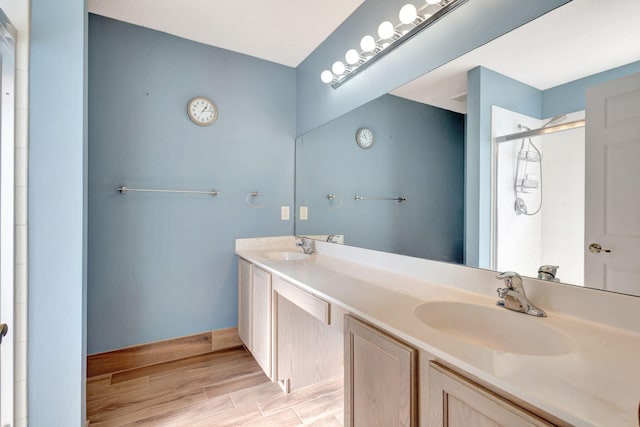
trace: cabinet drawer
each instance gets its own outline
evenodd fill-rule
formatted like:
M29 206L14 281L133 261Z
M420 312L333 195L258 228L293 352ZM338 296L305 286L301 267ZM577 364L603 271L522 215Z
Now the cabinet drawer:
M330 304L323 300L295 286L288 283L280 278L274 277L273 282L273 289L277 293L316 318L328 326L330 323Z

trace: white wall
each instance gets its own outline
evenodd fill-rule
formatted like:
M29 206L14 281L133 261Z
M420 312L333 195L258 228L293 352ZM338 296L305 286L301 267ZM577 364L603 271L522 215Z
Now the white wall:
M514 191L514 184L517 152L520 150L521 140L516 140L495 146L497 150L497 171L495 184L496 206L495 218L496 236L494 242L496 248L495 253L496 269L500 271L513 270L525 275L535 277L541 261L542 237L542 215L531 216L517 215L514 209L515 198ZM494 106L492 110L492 137L518 132L524 129L518 129L518 124L522 124L531 128L538 128L543 121ZM539 202L539 192L522 196L525 200L530 211L535 210ZM530 166L537 168L537 164L531 163ZM536 144L540 150L540 144ZM535 168L530 168L530 172Z
M544 203L542 213L542 246L541 263L560 265L557 276L564 282L584 285L584 236L585 188L585 128L579 128L568 131L542 136L544 151L543 171L544 175ZM567 121L584 119L584 111L568 115Z
M13 331L15 360L14 413L14 427L27 426L27 265L27 216L28 116L29 28L30 1L24 1L0 0L0 7L8 17L18 31L16 65L16 90L15 151L15 277L14 282L15 314Z
M539 266L545 264L559 265L558 276L565 283L584 284L583 272L584 268L583 250L584 244L584 127L573 130L532 138L533 142L541 151L543 156L542 171L543 204L540 213L534 216L516 215L514 208L515 197L513 189L517 154L522 140L516 140L496 145L497 172L495 185L496 205L495 267L498 271L513 270L525 275L535 277ZM536 129L546 122L493 106L492 115L493 137L518 132L519 123ZM530 212L535 211L539 203L540 191L534 191L529 194L520 195L525 201ZM568 115L566 122L584 118L584 111ZM528 172L538 175L538 163L529 163Z

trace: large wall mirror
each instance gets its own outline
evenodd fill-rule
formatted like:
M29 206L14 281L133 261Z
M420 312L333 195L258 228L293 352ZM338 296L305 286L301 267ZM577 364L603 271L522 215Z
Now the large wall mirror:
M640 156L640 29L635 20L640 14L640 3L634 0L618 0L605 6L594 0L575 0L296 139L296 234L370 249L497 270L515 270L526 276L640 296L640 169L635 164ZM364 149L357 141L361 129L370 130L374 143Z

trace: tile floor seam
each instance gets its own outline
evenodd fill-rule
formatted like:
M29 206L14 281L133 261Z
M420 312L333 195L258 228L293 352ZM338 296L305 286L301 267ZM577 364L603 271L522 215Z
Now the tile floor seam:
M301 417L298 413L295 407L295 406L291 408L302 425L304 425L305 424Z
M227 393L229 394L225 394L228 396L232 403L234 408L238 408L239 407L236 403L233 398L232 393Z

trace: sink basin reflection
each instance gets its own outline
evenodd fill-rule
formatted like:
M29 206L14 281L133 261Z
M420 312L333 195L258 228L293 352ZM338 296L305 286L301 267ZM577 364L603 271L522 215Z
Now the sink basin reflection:
M501 352L537 356L550 356L570 353L573 349L573 343L569 336L555 328L544 323L543 319L499 308L465 303L439 301L421 304L414 309L414 314L417 318L428 326L441 332L455 337L468 343L496 350Z
M293 261L299 260L303 260L307 259L311 256L300 252L286 251L275 251L273 252L268 252L264 254L265 257L272 260Z

